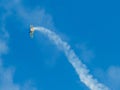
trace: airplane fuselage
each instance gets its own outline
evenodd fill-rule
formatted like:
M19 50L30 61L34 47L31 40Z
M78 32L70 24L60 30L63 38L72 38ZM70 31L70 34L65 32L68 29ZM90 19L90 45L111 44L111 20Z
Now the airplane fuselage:
M30 37L33 38L34 31L34 27L30 25Z

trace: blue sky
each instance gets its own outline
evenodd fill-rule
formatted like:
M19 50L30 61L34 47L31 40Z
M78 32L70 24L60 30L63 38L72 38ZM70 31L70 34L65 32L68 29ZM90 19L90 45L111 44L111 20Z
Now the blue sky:
M120 8L118 0L104 0L98 1L94 0L90 1L86 0L85 1L75 0L42 0L44 1L35 0L31 1L27 0L0 0L0 27L1 25L0 34L0 90L89 90L87 86L82 83L79 78L74 69L67 59L63 52L58 48L45 36L39 32L35 32L33 40L29 36L29 25L32 24L35 26L42 26L51 30L55 32L65 41L69 43L76 54L87 67L92 75L101 83L107 86L113 90L120 90L120 59L119 55L120 51L120 39L119 41L120 35L120 17L119 8Z

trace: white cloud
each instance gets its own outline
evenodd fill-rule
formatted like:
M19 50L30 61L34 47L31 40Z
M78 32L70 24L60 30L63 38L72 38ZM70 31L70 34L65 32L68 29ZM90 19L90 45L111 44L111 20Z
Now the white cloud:
M9 35L7 31L5 29L5 21L7 17L8 15L9 17L9 12L5 12L2 16L1 21L3 23L0 24L1 28L0 37L0 90L20 90L19 86L13 82L13 77L14 71L13 73L14 70L10 68L6 68L4 67L2 62L3 60L2 59L2 55L7 53L9 48L8 47L7 43L8 44ZM2 1L1 0L0 7L3 7L1 8L6 9L6 3Z
M114 79L114 83L120 83L120 67L116 66L115 68L115 66L111 66L108 70L108 75L113 81Z
M0 65L0 90L20 90L19 86L16 84L14 84L13 79L13 74L14 74L12 69L10 68L4 68L1 62L2 62L1 60Z
M21 89L22 90L37 90L37 88L35 87L33 82L29 80L29 81L26 82Z
M7 68L3 67L2 62L2 60L0 60L0 90L37 90L36 86L35 88L34 85L33 86L32 81L28 81L23 84L25 85L16 84L14 81L14 72L15 70L14 69L9 67Z
M120 88L120 66L113 66L109 67L109 69L107 71L107 75L109 83L107 84L110 84L111 88L113 88L115 90L119 90Z
M2 13L0 21L3 23L0 23L1 28L0 37L0 90L37 90L37 88L35 88L31 83L33 82L28 82L30 81L24 83L23 85L15 83L14 80L14 69L9 67L7 68L4 67L2 61L3 61L2 56L2 55L7 53L9 48L8 45L7 46L10 37L8 31L7 33L5 25L6 23L7 17L11 16L9 15L14 15L14 11L13 13L14 9L17 13L18 17L20 17L24 20L22 21L27 20L29 20L26 22L30 22L31 24L33 23L29 21L33 21L34 21L38 19L39 15L45 15L45 12L40 10L41 11L37 10L34 11L34 9L31 14L31 12L27 13L29 12L26 12L25 8L22 7L22 4L20 4L20 0L10 0L12 1L6 0L2 0L0 4L0 8L1 8L6 11L3 13ZM34 19L30 18L32 17L36 17ZM34 16L38 15L37 16L37 17ZM47 17L49 17L48 15Z
M14 77L13 79L14 75L14 69L9 67L7 68L4 67L2 62L3 61L2 56L2 55L7 53L9 48L8 47L7 43L8 41L8 36L10 35L5 31L4 31L2 36L1 34L0 45L0 90L38 90L32 86L30 86L32 85L28 83L30 82L24 83L26 85L22 85L14 83ZM25 87L27 84L27 88ZM7 35L5 34L7 33Z
M7 38L6 36L6 32L8 34L5 30L5 33L4 31L5 34L4 33L1 37L3 39L0 39L0 90L20 90L19 86L13 82L13 78L14 70L11 68L6 68L3 66L2 59L1 59L3 54L6 54L8 51L7 39L8 35L7 34Z
M53 23L52 18L49 14L46 13L44 9L36 8L35 10L31 10L29 11L24 9L26 8L23 7L19 7L19 9L17 11L20 17L23 19L24 23L25 24L29 24L30 26L30 24L43 26L49 28L53 28L51 29L55 28Z
M0 90L37 90L37 88L36 88L32 86L31 86L30 82L23 83L25 84L23 85L22 85L14 83L14 77L13 79L14 75L14 69L9 67L7 68L4 67L2 62L3 60L2 59L2 55L8 52L8 46L6 42L6 40L2 39L4 40L0 40ZM3 37L5 37L4 35Z
M78 55L82 58L81 59L88 63L89 62L93 59L94 59L95 55L93 51L94 50L89 49L86 44L76 44L77 49L80 50L80 54Z
M111 88L111 90L120 90L120 66L110 66L107 70L97 69L95 70L95 74L100 80L101 78L103 82Z
M11 0L9 3L9 0L3 1L5 0L3 0L1 4L0 5L3 9L5 9L6 12L5 13L2 18L2 20L3 20L7 19L5 18L11 15L16 15L16 18L20 18L21 21L19 22L21 22L25 25L23 26L27 26L31 24L34 25L40 25L51 29L55 29L52 19L51 15L47 14L44 9L39 6L35 6L37 7L35 9L31 9L27 8L26 10L26 6L23 6L22 2L19 0Z
M3 54L7 53L8 49L8 48L6 44L3 40L0 40L0 56Z

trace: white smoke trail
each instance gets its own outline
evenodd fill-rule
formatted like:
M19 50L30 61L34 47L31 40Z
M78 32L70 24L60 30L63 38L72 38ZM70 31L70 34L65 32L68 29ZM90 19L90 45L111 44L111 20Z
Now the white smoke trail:
M64 41L62 41L60 37L58 35L51 31L43 27L34 27L34 29L39 31L48 36L49 39L53 41L56 45L62 49L67 57L69 62L70 62L77 73L81 81L82 82L91 90L109 90L108 87L107 87L104 85L100 83L95 79L94 79L92 75L89 74L89 71L86 67L80 60L76 55L72 49L71 48L69 44Z

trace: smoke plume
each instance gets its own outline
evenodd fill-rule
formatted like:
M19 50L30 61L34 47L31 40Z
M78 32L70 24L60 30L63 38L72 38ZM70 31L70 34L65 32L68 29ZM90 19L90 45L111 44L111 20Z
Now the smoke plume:
M108 87L107 87L104 85L100 83L95 79L93 77L90 73L89 75L89 71L86 66L86 65L82 63L80 59L78 58L73 50L74 49L71 49L70 45L66 42L62 40L61 39L57 34L51 31L50 30L43 27L34 27L35 30L39 31L47 36L48 36L48 38L54 42L57 46L58 47L63 51L68 59L68 60L75 70L79 77L80 81L84 83L90 90L109 90Z

